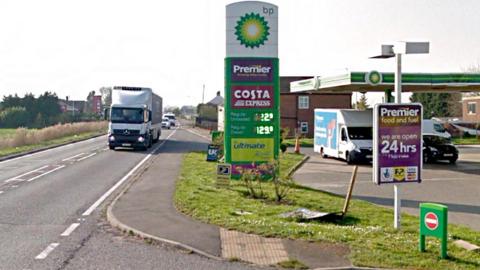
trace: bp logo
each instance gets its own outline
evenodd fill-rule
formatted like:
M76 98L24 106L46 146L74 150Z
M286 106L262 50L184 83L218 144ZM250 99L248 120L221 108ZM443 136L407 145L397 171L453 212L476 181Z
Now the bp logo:
M370 71L370 72L366 74L366 78L365 78L367 83L371 85L376 85L381 83L382 82L382 78L381 74L377 71Z
M259 15L260 14L250 13L251 14L246 14L240 18L235 28L236 29L235 34L242 45L252 48L259 47L267 41L270 34L269 31L270 28L267 21L265 21L265 18Z

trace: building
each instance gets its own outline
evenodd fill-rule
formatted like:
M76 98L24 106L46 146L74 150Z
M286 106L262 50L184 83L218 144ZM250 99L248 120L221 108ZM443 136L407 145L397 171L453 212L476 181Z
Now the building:
M224 99L221 95L221 91L218 91L215 97L211 100L205 104L199 104L197 108L197 112L198 116L196 118L195 125L204 128L214 130L218 130L218 109L222 107L224 103Z
M60 99L59 98L58 103L62 112L72 113L74 112L75 114L79 113L83 113L86 105L86 103L85 101L77 100L66 100Z
M462 99L462 117L464 122L480 123L480 96L473 96L471 97L466 97Z
M100 95L96 95L92 97L92 103L91 112L97 114L101 114L102 112L102 96Z
M312 78L314 76L306 77L281 76L280 79L280 107L281 127L289 129L289 137L295 136L295 130L307 137L312 138L314 134L314 109L319 108L351 108L351 93L345 93L334 94L328 93L319 93L314 91L296 92L290 92L290 82Z

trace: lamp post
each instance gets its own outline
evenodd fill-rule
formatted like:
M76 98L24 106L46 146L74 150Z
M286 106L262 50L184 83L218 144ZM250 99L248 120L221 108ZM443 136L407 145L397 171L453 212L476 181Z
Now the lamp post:
M381 44L381 54L377 56L370 57L370 58L377 59L390 58L395 57L396 61L395 78L395 103L399 104L403 102L401 101L402 87L402 54L429 54L429 42L398 42L393 45L389 44ZM401 223L401 209L400 186L394 183L394 229L400 229Z

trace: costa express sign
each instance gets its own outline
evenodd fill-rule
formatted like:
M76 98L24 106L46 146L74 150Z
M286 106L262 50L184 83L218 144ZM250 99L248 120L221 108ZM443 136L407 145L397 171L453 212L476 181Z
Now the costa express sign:
M231 86L231 104L232 108L236 109L245 108L272 108L274 103L273 86Z

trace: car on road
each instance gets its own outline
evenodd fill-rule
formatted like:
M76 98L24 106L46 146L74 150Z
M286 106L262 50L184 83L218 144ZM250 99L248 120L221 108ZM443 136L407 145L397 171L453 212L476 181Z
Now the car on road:
M176 119L174 114L172 113L165 113L164 116L164 118L168 118L170 122L170 126L173 127L176 125Z
M423 162L427 163L439 161L447 161L452 164L456 162L458 158L458 150L451 142L450 138L445 137L432 134L423 134Z
M166 128L169 129L171 128L171 124L169 119L165 117L162 120L162 128Z

